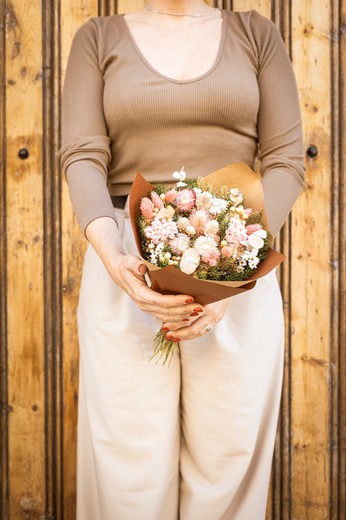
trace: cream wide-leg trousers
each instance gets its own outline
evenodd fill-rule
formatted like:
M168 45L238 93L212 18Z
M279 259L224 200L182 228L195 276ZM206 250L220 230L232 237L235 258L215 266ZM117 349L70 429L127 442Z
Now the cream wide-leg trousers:
M264 520L281 395L284 357L284 325L281 293L275 271L260 279L254 289L231 298L224 318L207 334L200 338L180 343L181 355L175 355L170 367L147 360L152 353L154 336L162 323L141 310L113 281L90 243L85 254L77 313L80 358L79 382L77 458L77 520ZM113 208L123 237L123 250L138 256L127 211Z

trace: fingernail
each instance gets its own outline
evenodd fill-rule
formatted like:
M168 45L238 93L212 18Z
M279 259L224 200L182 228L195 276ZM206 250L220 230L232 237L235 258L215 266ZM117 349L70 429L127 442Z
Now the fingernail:
M186 304L193 303L194 301L195 300L191 297L186 300L185 301Z
M144 267L144 264L140 264L138 267L138 270L141 274L141 268Z
M169 331L169 328L167 327L162 327L162 331L167 332Z
M189 315L191 316L198 316L199 315L198 312L194 312Z
M177 342L181 341L180 338L173 338L173 342Z
M183 319L183 321L190 321L189 318L185 318L187 319Z
M168 340L172 340L173 338L173 336L168 334L167 336L166 334L166 339Z
M194 312L203 312L203 309L200 307L196 308L195 307Z

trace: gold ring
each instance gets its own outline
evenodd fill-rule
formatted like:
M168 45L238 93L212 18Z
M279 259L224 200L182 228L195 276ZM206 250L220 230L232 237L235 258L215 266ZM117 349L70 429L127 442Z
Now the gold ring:
M208 324L207 324L203 327L202 331L203 330L207 333L211 331L212 329L212 327Z

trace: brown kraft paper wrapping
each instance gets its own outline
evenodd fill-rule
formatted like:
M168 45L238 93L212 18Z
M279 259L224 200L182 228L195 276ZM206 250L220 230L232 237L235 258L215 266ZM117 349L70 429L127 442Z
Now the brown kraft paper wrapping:
M130 192L129 210L132 227L139 254L147 267L152 289L163 294L185 294L194 297L195 301L203 305L227 298L251 289L256 285L256 281L277 267L285 258L283 254L270 248L268 257L260 262L258 266L249 279L242 281L232 281L228 282L205 280L200 280L189 275L172 266L161 268L154 265L144 259L141 244L140 234L137 220L141 199L147 196L154 189L153 185L146 181L142 175L137 173ZM243 162L229 164L203 178L212 186L219 188L223 186L240 189L244 195L246 203L246 207L250 207L254 211L262 211L262 216L265 229L269 229L265 208L264 197L261 180L261 174L254 171Z

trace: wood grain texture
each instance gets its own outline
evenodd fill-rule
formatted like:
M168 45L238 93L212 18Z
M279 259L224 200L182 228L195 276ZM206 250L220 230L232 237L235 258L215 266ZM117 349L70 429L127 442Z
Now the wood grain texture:
M43 515L45 510L45 438L44 361L44 322L43 243L42 180L42 70L41 51L42 39L41 6L34 1L13 1L6 6L6 96L5 111L7 136L6 145L6 182L7 282L7 348L8 407L9 487L8 507L10 518L18 519ZM18 158L19 149L27 149L29 154L27 159Z
M316 145L319 151L317 158L307 160L307 189L298 200L293 221L291 243L292 266L291 279L291 343L292 353L291 460L293 505L292 510L293 518L317 520L328 518L330 494L330 414L329 405L331 376L330 372L331 296L331 251L333 231L331 227L331 195L332 183L330 156L331 151L330 62L330 4L323 1L297 2L292 3L292 52L295 59L295 70L301 94L306 146ZM323 236L318 233L323 225ZM322 63L324 73L320 74Z
M2 520L74 520L76 516L76 451L79 357L76 315L83 260L87 243L76 221L56 153L60 145L60 111L64 73L73 36L78 27L92 16L129 12L143 6L144 0L13 0L0 2L0 72L1 80L0 125L1 158L0 167L0 405L0 516ZM346 319L345 298L346 276L345 254L346 88L346 0L291 0L205 0L209 5L241 11L255 9L275 22L280 30L295 71L302 109L305 149L314 144L319 148L316 159L307 158L307 190L300 195L289 219L276 239L276 245L288 258L278 271L283 298L286 336L284 382L268 500L266 520L345 520L346 510ZM23 147L29 151L28 159L19 159L18 152Z

